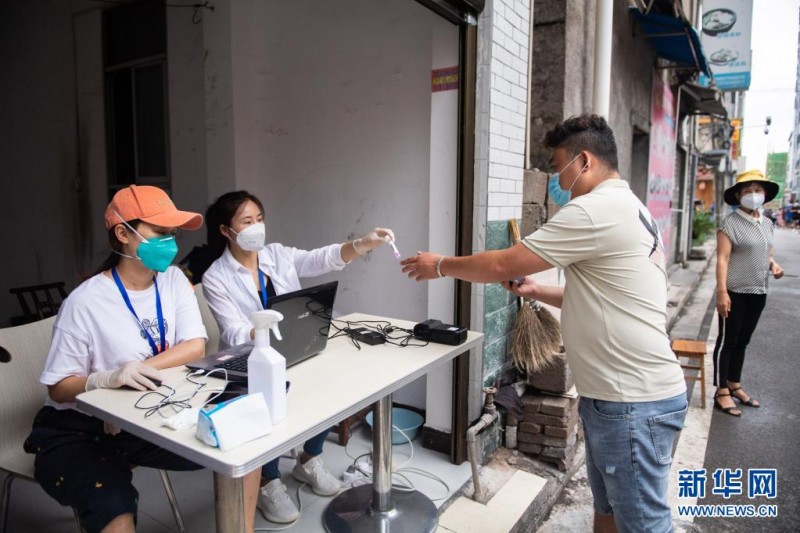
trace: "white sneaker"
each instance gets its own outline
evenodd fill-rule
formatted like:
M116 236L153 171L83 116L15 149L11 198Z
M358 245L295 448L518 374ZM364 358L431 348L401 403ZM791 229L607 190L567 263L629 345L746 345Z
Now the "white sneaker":
M299 481L310 485L314 493L323 496L332 496L338 494L341 490L341 484L324 466L320 457L318 456L309 460L303 465L298 457L298 459L292 473L294 478Z
M271 481L261 488L257 503L257 506L267 520L278 523L291 523L297 520L299 516L299 511L288 495L286 487L279 478Z

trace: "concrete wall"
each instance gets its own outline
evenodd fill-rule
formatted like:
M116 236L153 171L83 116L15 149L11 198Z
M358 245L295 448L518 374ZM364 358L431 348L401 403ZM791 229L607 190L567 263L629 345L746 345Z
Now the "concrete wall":
M213 75L207 73L206 111L209 118L208 151L222 158L215 169L209 164L209 190L232 174L233 182L227 189L246 189L260 197L264 203L268 240L308 249L357 237L377 226L394 229L398 247L405 255L428 248L433 238L454 241L454 223L444 226L430 224L431 166L431 73L435 34L457 50L457 28L418 4L402 0L377 3L364 0L342 2L220 2L222 9L204 17L206 47L213 43L234 58L231 65L215 59ZM403 276L389 248L383 248L351 264L342 272L305 281L306 286L337 278L341 282L335 310L342 314L357 311L418 321L428 317L428 284L417 284ZM425 407L425 384L424 380L395 395L395 401ZM457 116L453 107L449 126L454 136ZM455 185L455 172L438 178ZM450 166L455 165L455 152L449 150ZM217 57L212 46L208 57ZM230 98L231 106L220 105Z
M533 106L531 126L531 167L548 171L549 151L543 148L540 142L547 130L568 117L592 111L595 25L595 4L578 0L542 0L535 2L534 29L534 71L531 90ZM614 4L614 18L612 52L611 100L608 121L614 131L618 147L620 175L626 180L631 181L633 128L649 132L651 78L654 60L645 40L633 36L633 22L627 11L628 2L617 0Z

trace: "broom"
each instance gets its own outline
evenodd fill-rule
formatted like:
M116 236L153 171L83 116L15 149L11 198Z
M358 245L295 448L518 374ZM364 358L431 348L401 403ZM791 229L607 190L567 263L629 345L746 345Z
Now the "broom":
M560 323L540 302L533 300L527 302L522 298L518 298L519 309L512 334L511 349L515 365L520 372L527 374L532 374L547 368L556 358L561 349ZM509 231L515 244L520 241L520 233L516 219L509 219Z

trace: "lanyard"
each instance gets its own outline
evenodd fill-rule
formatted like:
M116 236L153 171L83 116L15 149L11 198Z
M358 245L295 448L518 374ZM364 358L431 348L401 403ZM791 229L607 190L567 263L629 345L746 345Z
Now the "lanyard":
M112 268L112 275L121 295L127 306L135 318L140 327L141 332L145 335L149 343L154 356L165 350L166 341L165 338L165 329L162 309L160 295L158 288L156 276L153 277L156 299L156 308L158 324L158 329L160 337L160 352L154 340L147 329L141 325L141 321L133 307L126 290L117 272L116 268Z
M263 306L263 309L267 309L268 294L267 293L265 277L264 273L259 269L258 271L259 277L259 281L261 296L261 302Z

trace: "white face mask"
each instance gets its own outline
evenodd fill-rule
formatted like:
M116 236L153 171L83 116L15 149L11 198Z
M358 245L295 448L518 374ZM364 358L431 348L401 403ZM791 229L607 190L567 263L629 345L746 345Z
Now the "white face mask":
M246 251L258 251L264 246L265 240L265 224L262 222L257 222L245 228L240 232L237 232L231 228L228 229L236 235L236 241L239 246Z
M755 210L760 208L764 203L765 197L764 193L749 193L741 196L740 204L744 207L751 210Z

